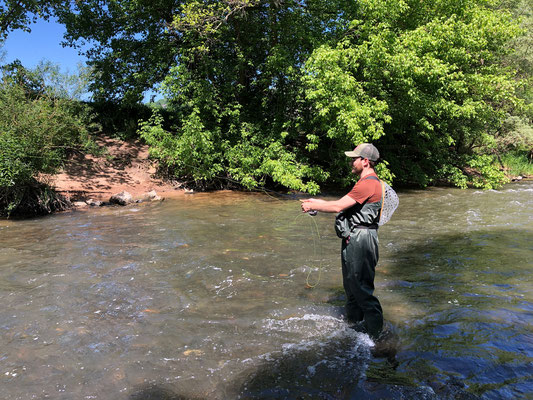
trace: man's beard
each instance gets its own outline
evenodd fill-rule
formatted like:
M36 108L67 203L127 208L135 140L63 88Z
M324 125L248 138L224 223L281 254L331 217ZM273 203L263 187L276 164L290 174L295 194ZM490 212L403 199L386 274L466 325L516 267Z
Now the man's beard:
M360 176L363 170L363 167L361 165L357 166L353 165L352 167L352 171L355 175Z

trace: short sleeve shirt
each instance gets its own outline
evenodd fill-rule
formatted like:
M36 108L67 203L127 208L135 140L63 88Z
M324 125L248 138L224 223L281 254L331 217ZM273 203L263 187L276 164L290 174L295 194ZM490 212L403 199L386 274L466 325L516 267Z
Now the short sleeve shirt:
M370 179L367 177L372 176L377 177L376 173L372 173L359 180L348 194L348 196L355 200L358 204L373 203L380 201L382 196L382 190L380 180Z

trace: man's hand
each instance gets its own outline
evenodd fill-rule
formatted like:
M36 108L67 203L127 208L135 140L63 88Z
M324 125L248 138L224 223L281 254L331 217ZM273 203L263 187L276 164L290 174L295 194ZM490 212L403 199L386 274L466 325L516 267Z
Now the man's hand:
M311 204L311 199L303 199L305 200L300 200L301 204L301 206L302 212L306 213L310 211L312 211Z
M326 200L314 199L302 199L304 200L300 200L301 204L302 211L305 213L312 211L319 211L314 208L315 207L320 203L324 203L325 201Z

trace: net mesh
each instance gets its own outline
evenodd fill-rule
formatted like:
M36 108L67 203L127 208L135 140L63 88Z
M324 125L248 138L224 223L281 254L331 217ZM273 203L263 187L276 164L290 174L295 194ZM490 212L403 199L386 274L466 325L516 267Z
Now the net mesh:
M383 195L383 201L379 223L380 226L383 225L389 221L399 204L399 199L395 191L386 183L382 181Z

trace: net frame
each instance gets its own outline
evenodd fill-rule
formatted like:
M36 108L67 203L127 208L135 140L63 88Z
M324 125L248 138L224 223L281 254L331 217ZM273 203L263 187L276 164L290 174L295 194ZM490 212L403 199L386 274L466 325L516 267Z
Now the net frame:
M384 225L389 221L399 204L399 199L395 191L388 184L381 180L382 192L382 203L380 213L380 218L378 224L380 226Z

